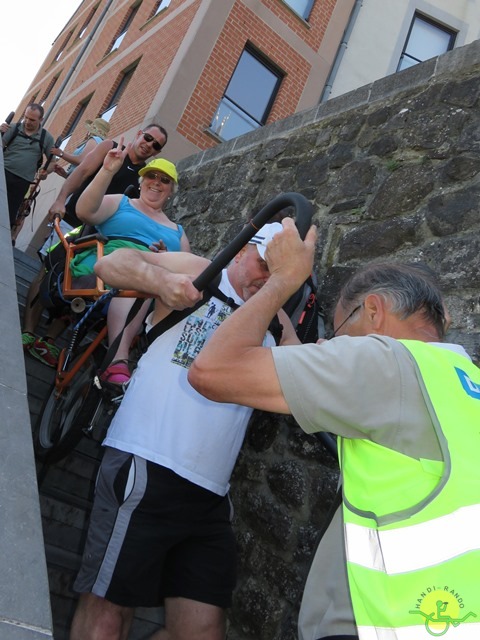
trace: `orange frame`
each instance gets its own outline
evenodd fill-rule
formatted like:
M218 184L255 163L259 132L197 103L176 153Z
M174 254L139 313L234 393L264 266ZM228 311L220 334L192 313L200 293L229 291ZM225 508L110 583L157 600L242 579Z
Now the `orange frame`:
M60 227L61 218L57 215L54 219L54 228L66 251L66 258L62 293L65 298L86 297L97 299L109 291L102 280L97 275L95 288L86 289L72 288L72 277L69 263L77 251L94 246L97 250L97 260L104 256L104 244L102 240L94 238L83 243L75 244L66 239ZM66 348L62 349L58 360L55 381L57 395L61 394L71 383L74 377L107 335L107 326L106 324L75 362L71 369L63 371L65 359ZM146 297L146 295L135 291L123 290L116 295L120 297L129 297L133 298Z

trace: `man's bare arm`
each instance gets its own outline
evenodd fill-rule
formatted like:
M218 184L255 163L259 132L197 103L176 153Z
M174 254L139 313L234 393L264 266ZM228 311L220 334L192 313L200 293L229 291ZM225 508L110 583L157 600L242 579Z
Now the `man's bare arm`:
M111 183L113 176L119 171L123 164L125 158L131 147L130 143L122 150L123 140L121 136L118 146L108 151L103 160L103 163L93 179L82 192L76 204L76 213L78 218L83 222L93 225L100 224L112 216L117 210L122 198L121 194L113 194L109 196L105 195Z
M291 321L289 317L283 309L279 309L278 314L279 320L282 326L282 337L280 343L281 346L301 344L301 342L298 337Z
M101 166L106 155L113 145L112 140L105 140L97 145L85 158L68 177L63 184L56 199L49 209L50 217L53 218L54 214L59 213L64 214L66 200L69 196L80 188L84 181L94 173Z
M276 234L267 248L266 257L271 275L263 287L221 324L191 365L188 377L189 381L195 389L210 399L221 402L230 402L278 413L289 413L289 409L282 392L276 372L271 349L261 346L271 319L287 300L303 283L311 272L315 247L316 231L313 226L302 243L292 220L288 218L283 221L284 232Z

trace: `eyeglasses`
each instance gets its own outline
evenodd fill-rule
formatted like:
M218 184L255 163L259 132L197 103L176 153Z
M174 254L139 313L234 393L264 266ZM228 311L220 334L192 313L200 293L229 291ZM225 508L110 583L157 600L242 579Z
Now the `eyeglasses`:
M152 135L147 132L142 131L143 136L144 140L148 143L151 143L154 150L158 152L162 151L163 145L158 142Z
M165 175L153 172L148 172L144 174L144 177L149 179L152 180L158 180L162 183L166 185L168 185L172 183L172 179Z
M356 312L362 308L364 303L362 301L362 303L356 306L347 316L340 324L337 328L332 331L328 336L327 339L331 339L335 337L340 329L353 317Z

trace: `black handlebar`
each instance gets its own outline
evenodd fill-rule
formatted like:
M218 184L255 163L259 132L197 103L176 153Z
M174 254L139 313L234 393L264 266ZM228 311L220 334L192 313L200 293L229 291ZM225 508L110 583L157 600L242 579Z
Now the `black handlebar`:
M265 224L277 213L286 207L293 206L295 210L295 223L303 240L310 226L313 213L313 205L302 195L295 192L287 192L277 196L264 206L254 217L247 226L243 228L240 232L214 259L211 263L193 282L194 286L201 292L211 282L255 234Z
M9 114L5 119L5 123L9 125L10 125L15 115L15 112L13 111L9 113ZM1 136L3 137L3 132L1 132Z

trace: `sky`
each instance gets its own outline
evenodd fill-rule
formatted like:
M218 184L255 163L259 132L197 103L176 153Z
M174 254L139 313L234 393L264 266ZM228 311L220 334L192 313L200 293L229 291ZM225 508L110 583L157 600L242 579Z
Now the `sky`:
M8 20L3 23L2 34L0 40L1 79L0 102L0 122L3 122L10 112L16 110L20 102L44 60L50 51L53 43L69 19L81 3L81 0L24 0L14 9L11 3L11 17L16 16L15 20ZM15 112L15 122L22 117L23 113Z

